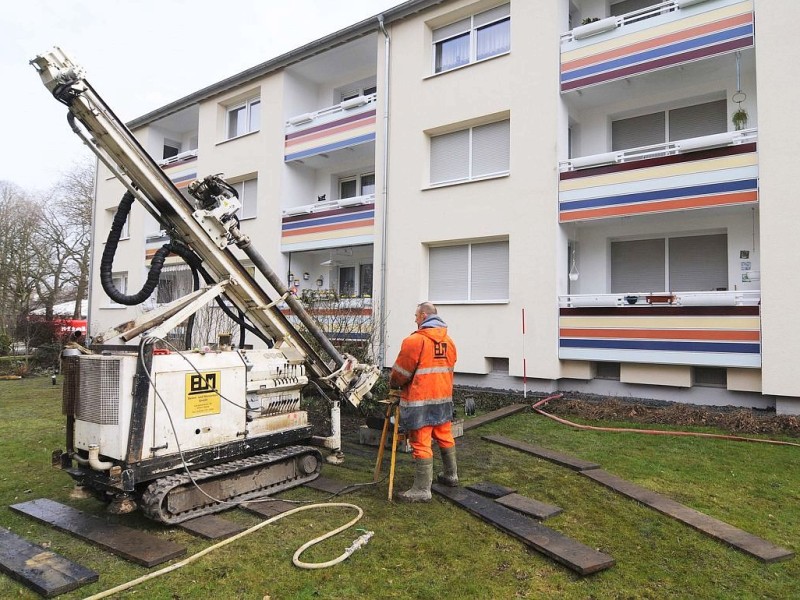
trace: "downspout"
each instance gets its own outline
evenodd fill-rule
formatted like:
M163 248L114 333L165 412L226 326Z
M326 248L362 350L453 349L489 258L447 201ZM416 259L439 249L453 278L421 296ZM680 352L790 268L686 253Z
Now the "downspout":
M379 342L378 365L382 370L385 366L386 338L386 279L388 224L388 203L389 133L389 113L390 79L389 73L390 59L390 36L384 24L383 15L377 15L379 27L385 38L384 57L385 61L384 70L384 88L383 97L384 101L383 122L383 173L382 192L383 200L381 242L381 287L379 313Z

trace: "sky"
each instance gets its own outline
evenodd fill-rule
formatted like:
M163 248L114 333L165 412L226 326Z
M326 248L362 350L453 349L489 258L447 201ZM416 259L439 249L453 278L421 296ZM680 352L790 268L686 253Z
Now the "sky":
M0 96L0 181L12 182L30 193L48 190L76 165L94 157L67 125L65 108L50 95L29 60L57 45L86 71L88 81L124 123L219 81L402 3L394 0L10 0L0 11L0 73L5 92Z

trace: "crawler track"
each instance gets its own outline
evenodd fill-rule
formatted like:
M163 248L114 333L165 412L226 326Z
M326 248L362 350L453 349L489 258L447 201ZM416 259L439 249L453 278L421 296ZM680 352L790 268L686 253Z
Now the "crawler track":
M140 508L151 519L168 524L175 524L198 517L215 513L231 508L231 503L237 503L301 485L318 477L322 464L322 455L314 448L303 446L289 446L223 464L191 471L191 477L185 473L167 476L150 484L141 495Z

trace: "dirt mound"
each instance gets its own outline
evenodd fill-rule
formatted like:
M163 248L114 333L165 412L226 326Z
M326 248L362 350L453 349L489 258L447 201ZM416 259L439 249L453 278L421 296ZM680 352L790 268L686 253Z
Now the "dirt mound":
M620 398L565 392L562 398L556 399L540 407L548 412L565 418L578 417L589 420L615 421L645 425L698 426L714 427L736 435L749 434L786 435L800 438L800 417L789 415L777 415L772 411L739 408L691 405L634 398ZM456 393L456 405L463 408L465 397L472 397L477 407L483 410L492 410L508 404L523 402L534 403L546 396L538 394L533 398L530 393L525 401L522 396L513 392L501 393L488 393L484 391L470 390Z

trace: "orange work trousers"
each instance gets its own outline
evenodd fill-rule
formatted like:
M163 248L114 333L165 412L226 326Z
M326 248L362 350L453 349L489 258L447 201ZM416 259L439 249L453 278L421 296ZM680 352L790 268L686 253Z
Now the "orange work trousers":
M432 445L432 439L435 439L440 448L449 448L455 446L455 441L452 434L451 427L451 422L447 422L436 426L424 426L418 429L409 431L408 437L412 450L412 457L418 459L433 458Z

